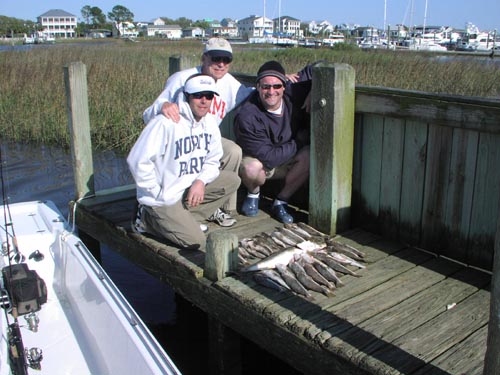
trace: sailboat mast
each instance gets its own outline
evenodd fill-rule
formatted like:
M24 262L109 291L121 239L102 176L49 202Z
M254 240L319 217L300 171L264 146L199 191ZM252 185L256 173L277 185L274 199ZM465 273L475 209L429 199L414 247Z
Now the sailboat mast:
M387 11L387 0L384 0L384 18L383 29L385 33L386 27Z
M278 37L280 37L281 33L281 4L281 0L279 0L278 7Z
M423 29L422 34L426 34L425 33L427 18L427 11L428 1L426 0L425 3L424 18Z

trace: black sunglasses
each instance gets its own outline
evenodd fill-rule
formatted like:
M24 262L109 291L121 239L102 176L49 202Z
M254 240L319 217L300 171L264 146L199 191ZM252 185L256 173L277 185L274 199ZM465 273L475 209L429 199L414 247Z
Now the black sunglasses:
M260 84L259 86L264 90L270 90L272 88L276 90L283 88L285 86L282 84Z
M196 99L200 99L204 97L208 100L212 100L214 97L214 93L210 92L200 92L196 93L190 94L192 97Z
M224 64L228 64L232 62L232 58L231 57L223 56L211 56L211 61L214 63L218 63L223 62Z

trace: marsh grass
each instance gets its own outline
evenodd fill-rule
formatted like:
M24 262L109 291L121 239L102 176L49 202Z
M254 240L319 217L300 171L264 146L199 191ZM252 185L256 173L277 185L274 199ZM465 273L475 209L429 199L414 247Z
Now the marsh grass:
M162 90L168 74L168 58L173 55L182 55L192 67L200 63L202 47L200 41L127 43L123 41L109 41L105 43L62 44L45 48L36 48L26 51L7 51L0 53L1 78L0 83L0 130L4 139L19 142L37 142L68 147L67 113L63 67L72 62L81 61L86 65L87 72L89 109L93 144L95 148L128 151L143 127L142 111L150 105ZM328 49L276 49L244 45L233 45L234 61L231 68L233 72L254 74L263 62L273 59L280 61L288 72L297 71L308 63L321 60L351 64L356 71L356 84L468 96L500 97L500 73L493 63L478 63L476 59L456 58L450 56L445 63L422 53L397 53L390 51L368 52L350 48Z

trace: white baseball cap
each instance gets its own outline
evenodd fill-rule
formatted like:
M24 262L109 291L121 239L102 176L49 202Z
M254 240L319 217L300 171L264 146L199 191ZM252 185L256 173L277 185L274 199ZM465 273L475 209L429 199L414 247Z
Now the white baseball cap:
M232 48L230 44L226 39L222 38L210 38L205 45L204 54L207 54L213 57L221 56L226 57L232 58Z
M190 77L185 83L184 88L184 92L188 94L193 94L201 92L212 92L216 95L219 95L216 89L215 84L216 86L215 80L211 77L207 75L201 74L197 74Z

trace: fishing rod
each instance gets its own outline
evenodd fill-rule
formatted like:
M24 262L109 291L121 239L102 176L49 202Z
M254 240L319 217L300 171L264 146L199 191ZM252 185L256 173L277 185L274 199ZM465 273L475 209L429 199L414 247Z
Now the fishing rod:
M1 294L2 300L1 300L8 325L8 336L9 356L11 367L11 371L16 375L28 375L26 357L19 324L17 309L11 301L13 294L12 283L7 283L8 290L6 295L2 292ZM7 256L9 265L3 268L1 273L5 276L6 273L12 276L12 261L19 263L25 260L19 251L8 200L5 185L4 171L3 167L4 163L2 152L2 148L0 146L0 177L2 193L3 213L4 218L6 239L5 244L2 244L2 250ZM9 324L9 311L14 319L14 322ZM12 238L12 247L10 243L9 237ZM14 254L11 258L11 247Z

